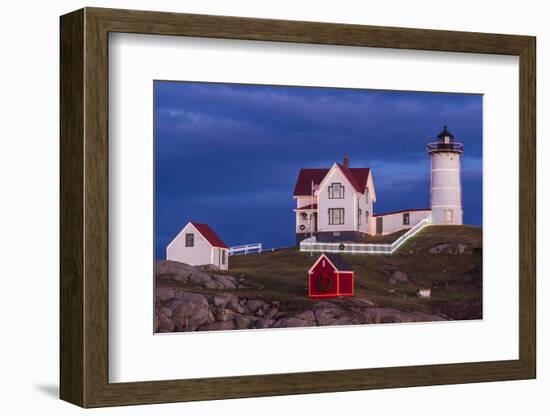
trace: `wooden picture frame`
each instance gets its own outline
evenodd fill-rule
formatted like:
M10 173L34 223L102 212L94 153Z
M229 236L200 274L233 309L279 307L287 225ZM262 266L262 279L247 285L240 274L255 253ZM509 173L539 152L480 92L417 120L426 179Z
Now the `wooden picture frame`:
M536 92L535 87L536 41L534 37L509 35L428 30L337 24L91 8L85 8L63 16L60 21L61 107L61 139L60 356L60 395L62 399L83 407L92 407L342 391L536 378L535 276L536 220L535 162ZM519 56L520 181L519 326L519 360L514 360L297 373L109 384L108 373L108 42L109 32L116 32L285 42L510 55Z

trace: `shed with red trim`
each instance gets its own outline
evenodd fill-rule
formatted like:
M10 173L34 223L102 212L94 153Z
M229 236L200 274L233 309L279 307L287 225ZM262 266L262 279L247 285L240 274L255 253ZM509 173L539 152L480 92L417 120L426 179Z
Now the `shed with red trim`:
M308 271L308 276L309 298L332 298L342 296L354 296L354 272L350 264L340 254L332 253L322 253Z

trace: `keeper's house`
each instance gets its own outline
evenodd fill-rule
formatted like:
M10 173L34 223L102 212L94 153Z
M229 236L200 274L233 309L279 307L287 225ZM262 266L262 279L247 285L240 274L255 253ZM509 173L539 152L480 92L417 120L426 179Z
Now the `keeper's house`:
M166 256L167 260L175 261L194 266L211 264L218 267L223 270L228 270L228 247L208 225L194 222L189 222L177 235L166 248Z
M455 141L454 137L445 126L435 142L429 143L427 148L431 161L430 208L407 209L381 214L374 214L374 204L377 198L371 169L364 167L350 167L349 158L345 156L342 164L336 162L329 168L300 169L294 190L296 223L296 243L313 236L320 242L359 241L363 235L388 234L410 228L424 220L432 224L462 224L463 212L460 174L463 145Z

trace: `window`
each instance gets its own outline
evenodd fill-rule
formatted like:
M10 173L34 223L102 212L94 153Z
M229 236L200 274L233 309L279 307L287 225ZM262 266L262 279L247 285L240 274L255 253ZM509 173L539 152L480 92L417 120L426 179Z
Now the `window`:
M226 259L226 252L225 250L221 250L222 254L221 252L221 264L224 265L225 265Z
M365 223L368 224L369 216L369 211L366 211L365 216Z
M361 225L362 214L362 210L360 209L358 209L358 225Z
M404 213L403 216L403 225L410 225L410 213Z
M193 247L194 245L194 234L192 233L186 233L185 236L185 247Z
M344 224L344 208L330 208L328 209L329 219L329 225L339 225Z
M447 209L446 211L445 209L446 217L446 221L448 222L452 222L453 216L453 211L451 209Z
M367 187L365 191L365 201L368 205L369 201L369 188Z
M342 183L333 183L328 187L328 191L329 199L343 199L344 197L344 187L340 184Z

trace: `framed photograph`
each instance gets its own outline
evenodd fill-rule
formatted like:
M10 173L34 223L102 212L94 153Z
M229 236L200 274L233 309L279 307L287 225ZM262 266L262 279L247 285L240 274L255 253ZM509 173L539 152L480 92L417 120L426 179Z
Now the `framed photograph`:
M85 407L93 407L536 378L535 287L535 37L106 9L86 8L61 17L61 399Z

